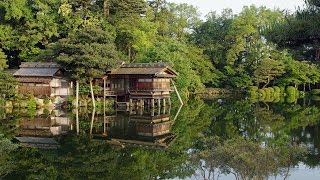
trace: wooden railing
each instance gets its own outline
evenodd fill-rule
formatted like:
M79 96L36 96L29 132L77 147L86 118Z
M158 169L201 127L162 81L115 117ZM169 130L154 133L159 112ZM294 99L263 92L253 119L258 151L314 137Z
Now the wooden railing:
M130 87L129 92L132 91L141 91L139 92L144 91L152 91L157 92L170 91L174 91L174 89L170 87L171 88L131 88Z
M32 94L36 96L40 95L49 96L50 96L51 92L51 88L50 87L46 87L30 86L20 86L18 87L19 93L24 94Z

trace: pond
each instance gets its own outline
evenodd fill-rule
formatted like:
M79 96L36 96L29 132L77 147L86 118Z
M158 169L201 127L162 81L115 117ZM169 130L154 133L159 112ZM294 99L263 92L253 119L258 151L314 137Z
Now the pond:
M110 110L106 111L81 109L69 111L55 110L34 110L0 109L0 178L7 179L303 179L320 179L320 102L305 98L291 103L280 102L276 103L257 102L244 98L231 97L231 98L205 100L196 98L191 100L181 108L173 103L172 107L134 109Z

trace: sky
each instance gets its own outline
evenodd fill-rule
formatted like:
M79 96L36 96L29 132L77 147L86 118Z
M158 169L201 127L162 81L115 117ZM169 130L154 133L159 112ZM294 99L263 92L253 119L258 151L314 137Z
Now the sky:
M298 6L303 6L304 2L304 0L167 0L167 2L181 3L185 3L193 5L198 8L203 18L206 14L207 14L212 11L216 11L217 13L221 13L223 9L228 8L232 8L234 13L238 13L241 12L243 6L249 6L253 4L259 7L260 6L265 6L272 9L276 8L285 9L289 10L290 12L294 12Z

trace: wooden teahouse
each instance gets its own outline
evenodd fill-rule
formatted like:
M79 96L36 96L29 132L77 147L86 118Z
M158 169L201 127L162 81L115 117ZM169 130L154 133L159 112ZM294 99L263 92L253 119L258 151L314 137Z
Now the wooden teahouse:
M162 104L170 103L170 92L174 90L171 87L171 79L177 76L177 72L172 69L168 64L164 63L133 63L129 64L125 64L115 69L108 73L109 85L110 94L115 94L119 101L125 102L129 102L131 107L134 103L138 104L138 103L142 106L146 103L151 106L154 106L156 102L159 106L162 100Z
M71 83L63 76L63 71L57 63L49 62L30 62L26 63L22 63L20 66L20 69L13 74L16 78L19 84L18 87L19 93L24 94L32 94L36 96L65 96L72 95L71 87Z

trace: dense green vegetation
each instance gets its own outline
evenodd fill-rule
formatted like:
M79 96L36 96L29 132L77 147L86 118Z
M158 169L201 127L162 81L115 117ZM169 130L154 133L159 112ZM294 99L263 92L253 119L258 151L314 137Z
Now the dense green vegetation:
M314 51L318 46L318 37L319 31L315 23L319 18L319 4L317 0L306 1L306 7L298 9L294 14L288 14L283 11L252 6L243 8L242 12L235 14L230 10L226 9L221 14L209 13L204 21L200 20L200 15L196 8L187 4L178 4L170 3L165 0L138 1L126 0L117 1L113 0L84 1L80 0L39 0L33 1L23 0L5 1L0 2L0 69L8 68L17 68L21 61L57 61L70 72L69 76L76 80L88 81L122 62L168 62L181 74L176 81L185 96L190 92L197 92L206 87L239 88L246 88L253 85L262 88L276 85L282 87L293 86L302 90L311 90L320 79L319 66L313 61L316 57Z

